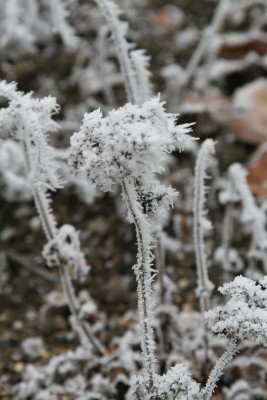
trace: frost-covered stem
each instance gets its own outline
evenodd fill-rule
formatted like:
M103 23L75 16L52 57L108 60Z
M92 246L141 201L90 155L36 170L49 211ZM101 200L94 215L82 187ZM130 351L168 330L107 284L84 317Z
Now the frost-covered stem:
M214 151L214 143L211 139L207 139L202 145L199 151L199 154L196 163L194 185L194 203L193 207L194 221L194 246L196 255L196 259L198 280L198 287L197 289L200 302L200 308L202 315L210 308L210 294L213 286L208 277L207 261L205 253L204 232L205 226L204 228L205 221L204 214L205 193L206 189L205 186L206 170L209 165L211 155Z
M223 266L225 278L228 278L224 280L226 281L229 280L228 266L230 261L229 258L230 244L232 239L233 231L233 209L234 207L233 202L229 202L226 206L225 213L223 221L222 243L223 251Z
M98 49L97 53L98 57L98 66L100 74L100 78L102 83L103 91L103 95L107 104L111 105L115 105L115 100L113 91L111 86L107 78L108 76L106 65L106 59L107 53L106 42L108 31L106 25L105 27L101 27L99 33L97 40L97 45Z
M218 381L222 375L225 367L231 362L234 356L238 351L238 344L236 340L232 339L228 345L226 350L225 351L217 361L209 376L206 386L202 389L203 400L208 400L210 399Z
M75 319L77 326L77 330L80 342L84 345L87 341L87 349L91 344L98 354L102 355L105 353L102 347L93 336L86 325L80 318L78 312L78 306L72 283L66 271L67 266L60 259L59 265L59 269L62 283L71 313ZM34 184L31 185L34 200L47 241L50 241L56 238L57 231L56 222L50 210L49 200L44 190L39 188ZM26 163L26 167L29 174L31 170L30 146L28 135L25 140L21 140L22 147L24 151Z
M158 272L160 287L160 295L161 305L165 304L165 294L166 290L164 284L165 264L165 250L164 246L162 242L161 231L159 228L156 237L155 259L156 269Z
M149 225L145 216L142 212L137 199L137 194L133 182L129 179L125 178L122 183L122 189L123 197L127 205L130 217L135 226L137 239L138 249L137 263L134 267L138 288L137 287L138 301L139 321L142 333L141 343L143 358L144 376L148 393L152 394L154 389L154 381L155 369L154 365L156 361L154 353L155 345L152 326L152 318L153 308L151 294L152 290L151 285L153 279L151 267L152 256L151 255L151 245L152 239Z
M94 337L85 321L81 320L79 316L79 305L77 301L72 283L67 272L67 267L69 267L63 263L65 262L61 260L59 264L60 275L65 294L68 300L68 303L71 313L75 320L75 330L77 331L81 344L86 348L91 348L88 345L88 340L95 350L98 355L104 355L105 351L103 347Z
M183 88L187 86L189 82L194 75L198 66L206 51L210 44L210 39L218 32L222 25L224 20L225 16L229 9L231 9L229 0L220 0L218 5L216 9L212 20L209 26L205 29L201 39L198 45L192 55L186 68L186 74L184 79L181 83L179 92L181 92Z
M204 319L204 314L210 307L210 296L213 286L208 277L207 261L205 253L204 232L204 225L206 221L204 215L205 191L205 186L206 170L209 165L211 155L214 151L214 143L210 138L201 145L196 163L194 185L194 200L193 209L194 221L193 225L194 239L194 245L196 257L197 271L197 292L199 299L200 312L202 316L203 334L204 363L207 359L208 340L207 335L207 328Z
M165 268L165 249L162 240L161 230L162 229L158 228L156 234L155 262L156 268L158 275L159 283L160 301L161 305L164 305L166 301L165 297L166 291L164 282ZM165 346L167 341L166 338L166 330L164 326L166 324L165 320L166 320L164 313L160 318L160 323L158 327L158 331L157 332L159 340L159 352L158 350L159 356L158 356L161 366L162 371L165 364Z
M55 236L57 232L56 222L53 216L49 210L50 209L49 200L46 195L43 189L38 190L34 184L32 184L31 187L35 205L39 215L44 232L46 236L47 241L52 240ZM32 169L31 166L30 149L30 145L28 135L25 140L21 140L21 144L24 152L26 163L26 167L29 174Z
M124 36L124 33L122 27L123 22L118 19L118 9L112 0L95 0L99 7L102 11L112 33L119 62L125 85L127 96L128 101L132 103L132 104L136 104L137 97L136 90L136 83L134 73L132 66L131 60L129 56L129 46Z
M69 24L67 20L69 16L69 13L67 9L66 2L62 0L50 0L49 3L50 3L51 17L53 25L53 28L55 32L59 33L65 45L71 49L75 49L78 44L78 37L76 37L73 27Z
M148 67L150 58L145 54L144 50L135 50L131 51L130 55L136 78L136 104L141 105L152 97L152 91L153 93L152 86L150 80L150 72Z

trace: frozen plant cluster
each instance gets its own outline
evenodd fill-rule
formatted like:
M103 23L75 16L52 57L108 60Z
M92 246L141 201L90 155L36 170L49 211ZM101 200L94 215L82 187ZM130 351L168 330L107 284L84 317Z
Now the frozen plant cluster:
M248 339L251 343L261 344L266 346L267 342L267 298L266 294L267 284L267 277L265 277L257 283L243 276L238 276L232 282L224 284L219 290L223 295L229 295L231 300L228 300L225 306L220 306L210 311L205 314L207 320L211 323L213 332L223 337L227 337L235 340L240 343Z
M129 103L120 109L111 111L108 116L104 117L100 110L85 115L80 131L74 134L71 139L71 148L69 152L69 163L73 174L87 180L98 189L104 191L110 191L116 183L120 183L125 179L134 180L140 198L147 208L151 209L152 213L158 211L161 205L166 206L172 204L175 191L170 188L164 188L156 179L155 174L163 172L166 155L177 148L182 151L184 141L191 139L188 135L190 125L175 125L175 115L166 113L163 104L158 97L145 102L141 107Z
M8 103L7 107L2 107L0 111L0 128L2 137L9 137L21 142L27 154L26 161L26 167L29 174L30 171L30 179L33 185L40 188L42 190L46 189L55 190L63 187L57 171L58 168L54 160L55 156L55 149L47 144L47 138L48 132L55 132L58 128L57 123L52 119L52 115L58 112L59 108L55 98L48 96L41 99L33 98L32 93L27 94L17 91L16 83L7 83L1 80L0 85L1 96L6 99Z

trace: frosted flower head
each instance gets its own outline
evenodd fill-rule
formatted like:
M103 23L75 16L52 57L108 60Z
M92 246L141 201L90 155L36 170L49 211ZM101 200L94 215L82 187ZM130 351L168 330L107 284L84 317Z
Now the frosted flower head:
M0 94L7 102L7 106L0 109L0 121L1 135L6 136L11 136L19 140L24 139L24 135L34 134L31 139L34 140L39 136L44 134L49 131L52 132L58 130L58 125L50 118L53 114L58 112L59 108L54 97L48 96L41 99L34 98L31 93L24 94L24 93L17 90L17 86L15 82L8 83L0 80Z
M166 113L162 103L158 97L150 100L139 107L130 103L116 110L111 111L107 117L103 117L100 109L85 115L80 131L74 134L71 139L71 147L69 153L69 163L73 174L86 179L95 187L103 191L109 191L117 183L121 182L129 177L135 181L141 192L147 191L149 187L159 185L155 178L155 173L161 173L164 169L166 155L182 144L188 137L186 133L190 131L189 125L175 126L175 115ZM158 187L158 191L163 191Z
M53 190L62 187L62 183L57 173L58 168L55 159L55 151L47 142L47 138L48 132L55 132L58 128L57 123L52 119L52 115L58 111L59 107L56 102L55 98L48 96L41 99L34 98L31 93L25 94L17 90L16 83L9 83L0 80L0 94L7 102L7 106L0 108L0 133L3 138L10 136L14 139L23 142L27 150L27 156L30 160L28 167L29 171L29 178L32 184L41 188Z
M237 276L233 282L224 284L219 290L222 294L231 296L230 300L223 306L207 312L205 316L213 325L212 331L218 334L222 337L228 337L240 341L248 340L255 343L260 344L267 345L267 275L258 283L242 276Z
M166 374L162 376L157 376L158 380L157 385L158 398L168 398L169 394L171 398L183 398L186 400L201 400L200 389L199 384L194 381L190 375L187 368L184 364L178 363L174 367L170 368Z

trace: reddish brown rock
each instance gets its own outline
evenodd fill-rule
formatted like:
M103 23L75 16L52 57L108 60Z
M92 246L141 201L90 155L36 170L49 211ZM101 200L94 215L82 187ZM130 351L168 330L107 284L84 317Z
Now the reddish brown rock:
M235 91L233 99L233 107L235 111L233 116L230 120L229 125L229 131L235 136L245 142L256 144L261 144L267 142L267 79L259 79Z
M267 142L257 150L248 167L248 182L252 191L253 191L259 200L267 199Z

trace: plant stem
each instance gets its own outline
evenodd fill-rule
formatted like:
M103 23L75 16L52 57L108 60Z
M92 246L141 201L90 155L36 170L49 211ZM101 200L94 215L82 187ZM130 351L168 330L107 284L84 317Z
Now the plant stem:
M238 351L238 345L236 341L237 340L232 339L229 344L226 350L225 351L217 361L209 376L207 383L204 389L202 389L203 400L208 400L210 399L218 381L223 373L223 371L226 365L231 362L234 356Z
M88 340L95 350L98 355L104 355L105 351L102 345L95 338L90 331L88 324L79 317L79 305L77 301L72 283L67 272L67 265L64 265L64 261L61 260L59 264L60 275L65 294L68 300L68 303L71 313L75 320L76 324L75 329L79 337L81 344L86 348L88 348Z
M204 358L203 367L208 358L208 339L207 330L204 319L204 314L210 307L210 295L213 288L213 285L209 279L208 275L207 260L205 252L204 231L205 215L204 210L206 189L205 186L206 170L210 165L211 156L214 152L214 143L211 139L207 139L200 148L195 167L194 192L194 198L193 211L194 219L193 221L194 245L196 257L197 275L197 293L199 300L200 311L202 316L203 334L203 340Z
M127 100L135 105L137 96L136 93L136 82L132 65L129 55L129 46L124 36L123 28L122 26L123 22L119 20L117 13L117 8L113 2L114 1L100 0L95 0L99 7L102 11L105 18L112 33L116 51L122 74L127 95Z
M151 285L153 279L151 265L152 258L151 251L151 247L152 238L149 226L146 217L141 210L141 207L137 199L137 194L133 182L129 179L123 179L122 186L123 197L126 202L131 220L135 226L137 239L138 249L137 263L133 268L135 273L138 287L137 289L138 299L139 323L140 323L142 334L141 343L143 358L144 376L148 393L152 395L154 387L154 378L155 370L154 365L156 361L154 353L155 345L152 326L152 316L153 310L151 294L152 290Z

